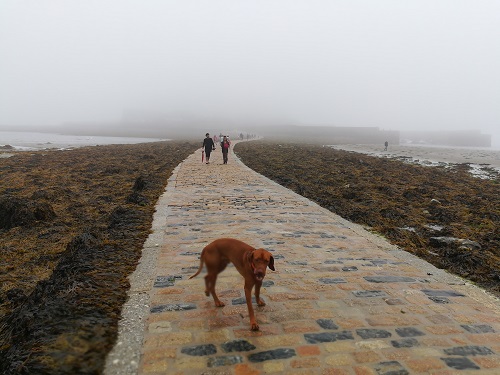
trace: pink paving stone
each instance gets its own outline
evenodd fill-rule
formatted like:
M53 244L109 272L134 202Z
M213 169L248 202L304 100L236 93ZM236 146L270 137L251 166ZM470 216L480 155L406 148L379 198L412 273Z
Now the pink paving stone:
M356 375L376 375L376 371L371 368L366 366L355 366L353 369Z
M474 362L476 362L481 368L488 369L499 369L499 374L500 372L500 356L498 355L497 355L493 357L487 356L489 357L483 356L479 357L479 356L473 358Z
M319 346L312 345L309 345L305 346L300 346L296 348L296 351L299 356L316 356L321 354L321 350Z
M463 333L463 330L459 327L461 326L449 325L436 325L432 326L428 326L424 328L431 333L437 335L446 335Z
M370 317L366 319L369 325L374 326L401 326L418 325L422 322L415 316L405 316L402 314L399 316L382 316Z
M320 359L311 357L309 358L304 358L296 359L291 361L290 366L293 368L315 368L320 367L321 363Z
M184 289L180 288L169 287L167 288L163 288L157 292L157 294L162 295L178 294L182 294L184 293Z
M281 329L278 325L267 325L265 326L260 327L259 331L251 331L250 328L246 329L235 329L234 328L233 333L236 338L241 338L258 337L272 335L276 335L280 333Z
M403 348L393 349L395 348L387 348L381 350L382 355L389 360L404 360L412 357L412 354L410 350Z
M269 298L273 301L279 302L291 300L304 300L302 299L311 300L315 300L319 299L319 296L315 294L307 293L303 293L299 294L295 293L277 293L269 296Z
M356 362L361 363L374 363L379 361L382 359L381 356L374 351L357 351L352 353L353 356L356 360Z
M437 337L427 337L423 336L425 337L419 337L418 340L423 346L438 347L448 347L452 346L452 343L447 338Z
M215 308L212 310L201 310L199 309L187 311L183 312L185 318L190 319L195 318L212 317L217 316L218 312Z
M340 327L345 329L362 328L366 326L367 324L363 321L358 319L354 319L336 318L335 321Z
M410 369L416 372L427 372L431 370L445 368L446 366L442 361L436 358L432 357L426 357L428 358L408 359L404 362Z
M351 373L349 370L341 368L328 368L324 370L323 369L322 375L350 375Z
M237 364L234 369L234 371L235 375L257 375L261 374L261 371L258 370L247 364Z
M228 316L230 317L210 318L208 320L208 325L210 329L219 328L232 327L241 325L241 320L243 320L239 317L233 316Z
M496 331L495 333L479 334L474 335L470 334L471 335L468 334L465 336L470 342L478 344L485 343L489 343L493 344L496 343L500 343L500 331Z

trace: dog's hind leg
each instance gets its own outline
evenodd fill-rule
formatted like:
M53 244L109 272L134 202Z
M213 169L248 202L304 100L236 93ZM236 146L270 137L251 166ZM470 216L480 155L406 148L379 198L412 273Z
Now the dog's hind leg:
M218 297L215 291L215 287L217 276L217 274L207 274L205 277L206 289L205 293L208 297L211 294L217 307L222 307L226 305L218 298Z

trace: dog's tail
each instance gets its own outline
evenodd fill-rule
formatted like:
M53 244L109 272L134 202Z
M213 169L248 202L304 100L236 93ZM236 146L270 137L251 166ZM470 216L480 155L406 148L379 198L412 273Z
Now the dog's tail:
M201 253L200 258L200 264L199 268L195 274L188 278L191 279L197 276L202 270L204 261L203 262L203 257L204 249Z

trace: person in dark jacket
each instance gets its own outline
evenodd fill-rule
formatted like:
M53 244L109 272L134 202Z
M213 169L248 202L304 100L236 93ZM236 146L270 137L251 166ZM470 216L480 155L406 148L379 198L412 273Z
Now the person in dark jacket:
M206 164L209 164L210 155L213 149L214 151L215 149L215 145L213 141L209 134L210 133L206 133L206 137L203 141L203 145L202 146L204 149L206 161Z

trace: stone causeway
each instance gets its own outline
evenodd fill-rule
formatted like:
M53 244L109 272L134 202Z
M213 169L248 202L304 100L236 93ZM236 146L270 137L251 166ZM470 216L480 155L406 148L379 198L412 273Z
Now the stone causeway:
M500 304L498 300L470 283L444 272L396 247L360 226L347 221L329 211L256 173L241 163L231 150L228 164L223 165L219 148L213 153L210 165L201 162L201 150L190 156L175 169L163 195L158 202L151 233L144 246L142 259L130 280L129 299L122 312L118 341L107 359L105 374L355 374L359 375L450 374L500 374ZM204 271L194 279L188 279L198 269L201 250L210 242L221 237L235 238L271 252L275 260L275 272L268 270L261 292L266 307L253 306L261 330L251 332L243 288L243 279L232 264L218 276L216 291L226 307L215 307L213 299L204 295Z

